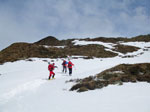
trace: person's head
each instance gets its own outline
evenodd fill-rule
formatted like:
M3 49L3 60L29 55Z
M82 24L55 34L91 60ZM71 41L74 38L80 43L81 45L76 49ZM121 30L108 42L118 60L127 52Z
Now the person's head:
M50 64L50 62L47 63Z
M55 65L55 63L54 63L51 65Z

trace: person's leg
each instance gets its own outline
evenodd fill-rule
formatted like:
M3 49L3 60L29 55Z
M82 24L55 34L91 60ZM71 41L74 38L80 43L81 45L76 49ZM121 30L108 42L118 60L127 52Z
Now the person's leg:
M69 68L69 75L73 74L72 73L72 68Z
M50 71L49 79L51 79L52 71Z
M62 71L63 73L65 69L63 65L63 69Z
M52 75L52 78L54 78L55 74L52 70L53 77Z
M72 73L72 67L71 69L71 75Z
M67 67L65 65L64 70L65 68L65 74L67 71Z

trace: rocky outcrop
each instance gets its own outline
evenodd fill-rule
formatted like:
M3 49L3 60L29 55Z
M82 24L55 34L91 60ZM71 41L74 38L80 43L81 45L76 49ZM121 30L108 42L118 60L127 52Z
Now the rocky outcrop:
M149 82L150 84L150 63L142 63L140 64L121 64L110 69L104 71L100 73L95 76L91 76L83 79L71 80L72 81L76 81L77 83L70 89L71 91L76 90L79 92L83 92L85 91L92 90L100 88L102 88L109 85L110 84L117 84L121 85L125 82L132 82L134 83L138 81L139 82Z

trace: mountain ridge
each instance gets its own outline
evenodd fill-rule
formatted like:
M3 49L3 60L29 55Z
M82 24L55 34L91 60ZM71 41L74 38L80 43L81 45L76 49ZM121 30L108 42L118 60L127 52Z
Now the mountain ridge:
M116 53L117 52L125 54L129 52L137 51L139 48L131 46L123 45L122 45L118 42L136 42L134 41L141 42L150 42L150 34L147 35L141 35L131 38L120 38L122 37L114 38L110 37L112 38L99 37L95 38L75 39L59 40L55 37L51 36L48 36L36 42L32 43L28 43L22 42L18 43L14 43L9 46L1 51L0 52L0 64L11 61L15 61L23 59L32 58L30 57L49 58L63 58L69 56L76 55L87 56L88 58L97 57L103 58L106 57L114 57L120 54ZM101 45L74 45L73 41L75 40L84 41L90 42L95 41L114 44L113 49L111 49L108 51L105 46ZM64 48L56 47L58 46L64 46Z

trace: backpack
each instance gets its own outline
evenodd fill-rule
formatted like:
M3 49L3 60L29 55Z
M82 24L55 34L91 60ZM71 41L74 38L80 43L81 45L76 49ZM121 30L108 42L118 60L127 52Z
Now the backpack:
M68 67L72 67L72 64L70 63L68 63Z
M49 68L50 71L54 70L54 66L52 65L50 65Z
M64 67L66 65L66 61L65 60L62 64Z

